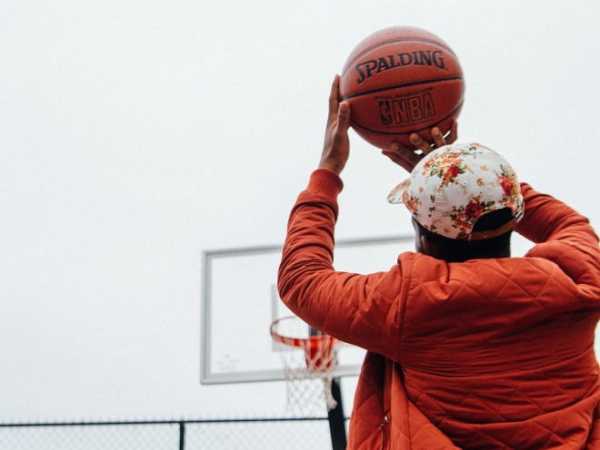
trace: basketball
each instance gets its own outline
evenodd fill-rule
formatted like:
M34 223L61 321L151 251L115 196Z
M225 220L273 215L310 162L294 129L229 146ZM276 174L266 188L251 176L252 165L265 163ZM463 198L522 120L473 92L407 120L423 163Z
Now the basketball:
M377 31L360 42L351 53L343 67L340 83L341 99L349 101L351 108L351 124L355 131L368 142L382 149L388 148L395 142L410 146L408 136L415 131L431 143L430 129L437 126L444 134L450 129L452 122L459 114L463 103L464 83L462 71L458 59L452 50L442 39L427 31L418 28L396 26Z

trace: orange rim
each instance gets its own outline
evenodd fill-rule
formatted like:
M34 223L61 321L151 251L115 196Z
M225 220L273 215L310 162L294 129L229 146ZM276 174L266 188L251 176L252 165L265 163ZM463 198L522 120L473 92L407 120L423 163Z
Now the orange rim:
M305 353L305 362L309 370L314 371L327 371L331 369L334 363L333 350L338 342L334 337L325 334L304 338L285 336L276 331L277 325L284 320L300 320L294 316L286 316L272 322L270 329L271 336L274 341L295 348L303 349Z

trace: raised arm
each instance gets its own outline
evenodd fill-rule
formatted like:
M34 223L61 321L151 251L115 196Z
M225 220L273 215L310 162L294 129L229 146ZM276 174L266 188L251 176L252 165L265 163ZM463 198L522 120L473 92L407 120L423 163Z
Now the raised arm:
M335 271L333 267L334 231L338 209L336 197L342 188L342 183L336 173L320 168L311 175L308 187L299 197L291 213L278 276L278 288L280 296L288 307L311 326L342 340L391 357L397 356L389 354L390 342L398 332L397 313L398 304L391 299L384 298L377 288L386 273L375 273L367 275Z
M329 98L329 111L322 154L318 169L311 176L307 189L301 193L291 213L278 276L278 288L280 296L289 308L310 325L339 339L394 358L385 347L399 330L396 322L398 315L394 310L399 305L391 299L384 298L379 292L378 285L384 277L384 272L365 275L335 271L333 267L334 230L338 212L337 197L343 186L339 176L349 157L348 129L350 124L350 105L346 102L340 102L339 89L339 77L335 76Z
M562 202L549 195L539 193L524 182L521 186L525 202L525 216L517 226L516 231L537 244L527 255L554 260L577 284L594 284L600 272L600 253L598 237L587 218L583 216Z
M535 243L539 243L551 240L574 240L584 244L598 246L598 237L589 223L588 219L565 204L549 195L536 192L533 188L526 183L522 183L521 187L525 202L525 215L517 227L518 232Z
M404 299L403 290L407 289L409 269L403 268L403 261L411 261L407 253L388 271L365 275L335 271L333 266L334 230L338 212L337 197L343 186L339 176L349 158L349 141L347 131L350 124L350 105L346 102L340 102L339 89L339 77L335 76L329 98L329 111L323 148L319 168L311 176L307 189L301 193L291 213L278 276L278 288L280 296L289 308L310 325L337 338L397 360L399 349L395 344L400 339L401 303L398 299ZM431 132L435 142L430 144L421 141L416 134L411 135L411 140L418 148L422 144L425 150L417 155L413 149L403 148L397 143L383 153L410 172L425 151L445 143L441 131L435 127ZM449 138L456 139L456 124Z

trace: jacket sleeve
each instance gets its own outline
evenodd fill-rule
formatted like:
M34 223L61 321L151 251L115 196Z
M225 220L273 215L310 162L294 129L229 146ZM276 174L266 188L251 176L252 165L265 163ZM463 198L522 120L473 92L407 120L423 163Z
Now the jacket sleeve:
M516 227L516 231L537 244L527 255L549 259L557 263L577 284L597 284L600 271L600 254L598 237L587 218L583 216L562 202L549 195L539 193L524 182L521 187L525 202L525 215Z
M338 212L337 197L343 186L338 176L332 172L320 169L314 172L311 176L308 188L302 192L293 208L289 219L287 233L278 274L278 288L281 299L292 311L311 326L346 342L392 357L389 353L389 339L398 333L396 302L387 299L377 288L387 273L382 272L365 275L335 271L333 266L334 230Z

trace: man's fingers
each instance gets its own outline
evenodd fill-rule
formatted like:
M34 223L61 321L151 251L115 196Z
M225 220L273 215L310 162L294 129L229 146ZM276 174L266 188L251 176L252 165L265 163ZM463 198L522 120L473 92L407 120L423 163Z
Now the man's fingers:
M433 127L431 130L431 135L433 139L436 146L440 147L445 145L445 141L444 137L442 133L438 127Z
M449 133L447 137L446 136L446 141L449 145L450 144L454 143L457 139L458 135L457 129L458 125L456 120L453 120L451 128Z
M381 153L385 155L396 162L398 162L398 160L403 158L403 153L409 152L411 150L408 150L402 147L399 143L395 142L393 142L388 149L383 149Z
M339 107L336 115L338 119L333 122L333 132L334 146L339 145L339 143L343 141L348 139L348 130L350 123L350 107L348 102L342 102Z
M328 121L333 120L338 112L339 104L339 83L340 77L336 74L332 83L329 98L329 114Z
M338 117L338 125L337 123L338 132L342 131L343 132L347 131L350 124L350 106L348 102L344 101L344 102L340 103L337 111Z
M409 137L410 142L416 147L427 153L430 149L430 144L424 140L421 136L416 133L412 133Z

